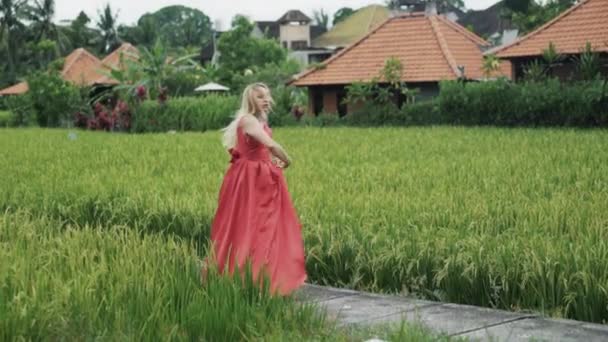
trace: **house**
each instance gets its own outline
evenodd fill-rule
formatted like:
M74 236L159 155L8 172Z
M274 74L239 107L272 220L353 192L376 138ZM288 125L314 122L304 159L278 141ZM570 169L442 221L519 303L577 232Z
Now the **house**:
M125 43L105 58L101 60L83 48L78 48L65 57L63 68L60 75L65 80L79 86L113 85L118 82L104 75L103 70L109 70L109 68L121 68L125 66L120 63L120 55L124 52L137 53L137 49L130 44ZM0 96L9 95L18 95L26 93L29 89L27 82L22 82L0 91Z
M302 12L298 10L289 10L276 21L255 21L252 36L259 38L265 37L277 40L283 47L289 50L289 56L299 62L304 66L318 61L327 57L327 52L323 49L316 49L312 47L312 41L327 30L321 26L312 24L312 20Z
M427 11L441 14L448 19L455 22L465 15L463 11L451 5L441 5L438 8L434 2L423 2L419 0L401 0L399 9L391 10L382 5L370 5L361 8L341 22L337 24L327 32L314 39L312 45L316 48L327 50L326 58L366 36L368 33L391 17L406 13L419 12L423 12Z
M346 93L346 86L356 82L368 82L379 75L388 59L397 58L403 66L401 81L411 88L419 88L421 97L429 97L437 95L439 91L439 82L443 80L468 79L476 80L485 78L482 69L483 58L482 49L488 47L489 43L463 27L441 15L430 13L417 12L403 14L390 18L356 42L345 48L319 66L308 70L294 77L290 84L300 87L307 87L309 94L308 113L335 112L344 115L353 111L357 105L343 103ZM510 74L509 65L504 65L500 73Z
M493 5L483 10L470 10L456 21L461 25L472 30L478 35L488 40L494 46L498 46L508 44L514 41L517 37L519 32L511 20L504 15L506 8L503 1L499 1Z
M461 9L453 5L448 2L439 2L435 0L401 0L397 1L398 7L397 11L414 12L429 12L438 13L444 15L448 19L455 22L457 21L465 15L465 12Z
M124 70L127 66L125 62L129 60L134 61L139 58L139 50L135 47L129 43L123 43L122 45L104 58L101 62L102 66L107 70L115 69L120 70ZM112 78L107 75L103 75L95 81L95 84L106 85L113 85L118 84L118 81Z
M576 60L587 43L590 43L594 51L600 54L601 63L603 67L602 72L608 76L608 0L581 0L580 2L536 30L508 45L488 51L486 54L493 54L502 59L510 61L513 66L511 75L513 79L521 79L527 66L534 61L542 59L543 50L547 49L550 43L554 45L558 53L566 57L553 71L554 75L562 79L577 78L576 65Z
M311 42L317 37L326 31L324 27L312 24L312 20L302 12L298 10L291 10L282 15L277 21L255 21L253 30L250 36L261 39L264 38L274 39L278 42L285 48L289 50L289 56L297 61L304 66L324 59L332 54L322 49L316 49L311 46ZM214 32L212 40L203 46L200 53L200 60L202 64L208 63L215 64L218 62L220 54L217 48L220 36L225 32L218 31Z

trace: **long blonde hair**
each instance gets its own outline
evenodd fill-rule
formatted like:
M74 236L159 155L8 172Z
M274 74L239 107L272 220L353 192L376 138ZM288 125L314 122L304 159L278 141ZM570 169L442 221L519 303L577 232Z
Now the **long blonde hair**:
M256 115L257 110L254 98L254 90L261 89L259 88L266 89L270 94L270 89L266 84L258 82L249 85L244 89L241 100L241 105L234 118L228 126L222 129L223 134L222 141L223 145L228 151L236 146L237 138L237 130L240 119L246 115ZM273 103L272 97L270 98L270 107ZM268 110L271 111L271 106Z

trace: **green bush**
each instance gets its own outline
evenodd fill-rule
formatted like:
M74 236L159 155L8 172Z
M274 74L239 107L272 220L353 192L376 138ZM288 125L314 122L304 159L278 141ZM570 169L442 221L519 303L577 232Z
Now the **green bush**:
M191 96L195 95L195 88L205 83L204 76L200 70L197 69L193 70L179 70L167 76L163 81L163 85L167 87L169 96L174 97Z
M9 124L11 126L17 127L24 126L30 126L35 124L36 115L32 106L32 102L29 93L26 94L8 97L6 100L7 107L9 111L12 115Z
M305 115L300 119L299 124L306 126L323 127L344 125L345 123L344 119L340 117L337 113L325 113L325 112L315 116Z
M67 81L63 80L59 74L55 72L40 72L32 75L28 78L29 91L28 94L31 101L31 106L35 114L37 123L42 127L57 127L69 125L72 121L72 117L75 110L81 107L82 102L79 89Z
M203 97L187 97L171 99L163 104L153 101L146 101L136 108L132 128L132 132L162 132L171 130L184 131L202 131L218 129L224 127L230 122L238 108L238 98L234 96L212 95L208 95Z
M396 125L403 124L404 119L401 115L399 108L392 102L383 103L378 101L370 101L364 103L361 107L345 116L342 119L345 124L355 126L373 126Z
M608 121L608 114L607 95L604 82L598 79L593 81L570 83L562 83L555 79L550 79L540 82L526 82L514 84L505 79L492 82L466 83L451 81L442 82L440 86L439 107L442 123L449 124L474 125L541 126L592 126L605 125Z
M400 118L405 125L434 125L441 124L441 114L439 110L439 104L437 100L430 100L404 105L401 110Z
M5 96L0 96L0 111L3 110L7 110L8 108L7 99L9 98Z
M11 112L7 111L1 111L0 109L0 128L2 127L6 127L10 125L12 121L12 116Z

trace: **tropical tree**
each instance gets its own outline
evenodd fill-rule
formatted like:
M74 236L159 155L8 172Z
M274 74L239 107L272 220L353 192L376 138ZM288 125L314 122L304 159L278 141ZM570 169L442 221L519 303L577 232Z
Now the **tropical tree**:
M6 47L6 57L8 70L7 77L7 81L12 82L15 80L16 63L15 63L18 49L21 42L19 38L24 36L26 28L23 22L26 17L26 10L27 0L0 0L0 42L4 40Z
M500 60L496 55L492 54L484 57L483 63L482 66L482 71L485 77L488 78L500 69Z
M333 24L334 26L338 23L344 20L356 12L351 8L347 7L342 7L344 8L341 8L337 11L336 12L333 17Z
M202 12L200 10L179 5L165 7L151 14L147 14L141 17L138 22L138 27L142 27L142 33L146 33L146 41L154 41L156 37L152 37L152 29L156 27L156 35L162 38L166 46L171 47L180 47L195 46L199 47L211 39L212 31L210 18Z
M55 15L55 0L34 0L33 5L28 5L27 9L28 19L31 23L30 27L34 33L34 40L39 43L44 40L48 42L43 43L46 46L50 46L49 41L55 42L54 51L55 49L55 57L58 57L59 55L68 51L70 46L70 40L68 36L54 24L53 20Z
M69 35L72 46L77 48L82 47L88 47L94 44L94 39L96 34L97 33L87 27L91 20L82 10L77 17L72 21L69 27Z
M117 33L117 22L118 14L113 12L109 4L107 4L102 11L98 13L99 15L97 23L97 27L101 32L101 38L100 45L102 53L107 53L116 48L120 44L120 40Z
M318 10L313 11L313 19L315 23L319 26L323 27L326 31L328 29L329 25L329 15L322 9Z
M121 70L115 69L106 74L122 84L115 89L133 95L137 89L143 87L148 91L150 96L161 98L167 94L165 82L175 74L189 70L193 70L197 68L197 63L192 60L199 54L193 54L177 57L171 56L165 44L159 38L151 49L144 46L140 46L138 56L132 55L121 55L121 64L127 66Z
M262 67L268 64L278 64L285 60L287 56L287 52L274 39L257 39L252 37L253 25L245 16L236 16L233 21L233 25L231 30L222 34L218 42L218 49L220 53L219 61L219 66L220 81L231 84L236 74L243 74L246 70L250 70L256 67Z

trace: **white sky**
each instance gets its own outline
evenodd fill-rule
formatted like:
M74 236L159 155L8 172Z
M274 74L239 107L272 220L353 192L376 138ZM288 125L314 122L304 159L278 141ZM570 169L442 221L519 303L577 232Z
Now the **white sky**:
M282 14L291 9L299 9L311 17L314 10L323 9L328 13L331 19L336 11L343 7L350 7L356 9L371 4L383 4L384 0L261 0L257 1L249 0L217 0L213 1L205 0L100 0L56 0L56 21L67 19L74 19L82 9L91 18L93 23L97 21L99 12L108 2L114 11L118 11L118 21L123 24L134 24L140 16L148 12L153 12L168 5L181 5L198 9L205 13L214 24L219 20L221 25L220 29L224 30L229 28L232 17L237 14L243 14L257 21L278 19ZM467 9L484 9L499 1L497 0L464 0Z

